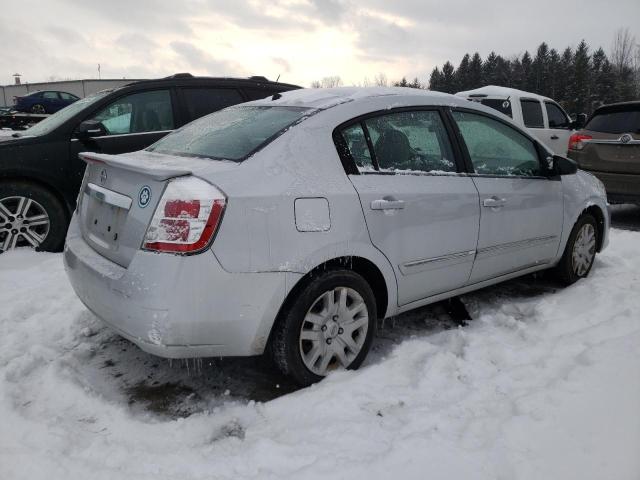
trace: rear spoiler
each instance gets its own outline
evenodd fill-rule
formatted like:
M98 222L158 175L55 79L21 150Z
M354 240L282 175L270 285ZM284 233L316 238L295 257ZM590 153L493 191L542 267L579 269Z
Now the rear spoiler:
M188 175L192 174L192 170L188 167L179 167L175 165L168 165L165 160L164 165L160 158L155 159L146 158L142 156L132 157L124 155L112 155L89 152L79 153L79 158L88 164L104 164L113 167L142 174L155 180L162 181L170 178Z

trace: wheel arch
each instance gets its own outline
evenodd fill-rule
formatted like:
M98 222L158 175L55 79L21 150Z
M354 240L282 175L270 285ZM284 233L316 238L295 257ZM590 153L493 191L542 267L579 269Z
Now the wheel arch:
M51 193L59 200L64 207L67 217L67 221L69 221L73 212L73 207L67 200L63 193L52 184L40 178L26 175L16 175L10 174L0 176L0 183L19 182L34 184L49 191Z
M605 215L601 208L597 205L592 204L584 209L580 214L576 220L587 214L591 215L596 219L597 237L597 250L599 253L602 249L604 240L604 235L606 226L605 219Z

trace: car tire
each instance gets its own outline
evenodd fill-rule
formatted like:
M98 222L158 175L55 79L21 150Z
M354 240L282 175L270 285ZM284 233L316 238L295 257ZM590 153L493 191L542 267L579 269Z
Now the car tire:
M301 386L308 386L321 380L331 371L337 368L357 369L366 358L375 334L377 314L375 298L371 288L363 277L351 270L329 270L311 278L295 295L291 302L284 308L276 322L271 340L270 349L275 364L284 374L289 376Z
M561 260L554 270L556 278L566 285L571 285L580 279L588 276L593 266L599 240L598 235L599 235L596 218L589 214L584 214L578 219L571 232Z
M46 108L41 104L35 104L30 108L30 112L34 114L46 114Z
M0 253L4 251L19 247L32 247L39 251L57 252L63 249L68 223L68 214L62 202L50 191L39 185L27 182L11 181L0 183Z

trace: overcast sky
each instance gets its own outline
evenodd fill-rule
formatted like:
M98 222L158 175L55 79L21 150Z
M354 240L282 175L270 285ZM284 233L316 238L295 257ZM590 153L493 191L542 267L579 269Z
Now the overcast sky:
M575 45L583 38L594 48L601 46L609 52L615 30L626 26L640 41L640 0L593 1L545 0L522 2L515 0L398 0L394 1L310 0L22 0L2 2L0 32L0 84L13 83L12 73L21 73L25 82L72 78L97 78L97 63L101 64L101 78L150 78L186 71L196 74L236 76L260 75L306 86L312 81L327 76L340 75L345 84L357 84L382 72L392 81L405 75L426 81L432 68L448 59L457 65L465 52L479 51L483 57L493 50L507 57L533 50L543 41L560 50Z

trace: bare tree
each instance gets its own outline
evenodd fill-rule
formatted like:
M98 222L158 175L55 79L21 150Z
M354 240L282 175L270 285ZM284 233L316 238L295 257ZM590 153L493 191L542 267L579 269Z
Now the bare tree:
M379 72L374 78L374 82L375 86L381 87L385 87L389 86L389 82L387 77L385 73Z
M337 76L330 76L324 77L320 80L313 81L311 84L311 88L330 88L339 87L343 85L343 81L342 81L341 77L336 75Z
M612 48L610 56L610 60L612 64L617 71L621 71L626 67L632 67L634 60L634 51L636 48L636 39L630 32L629 28L619 28L615 34Z

